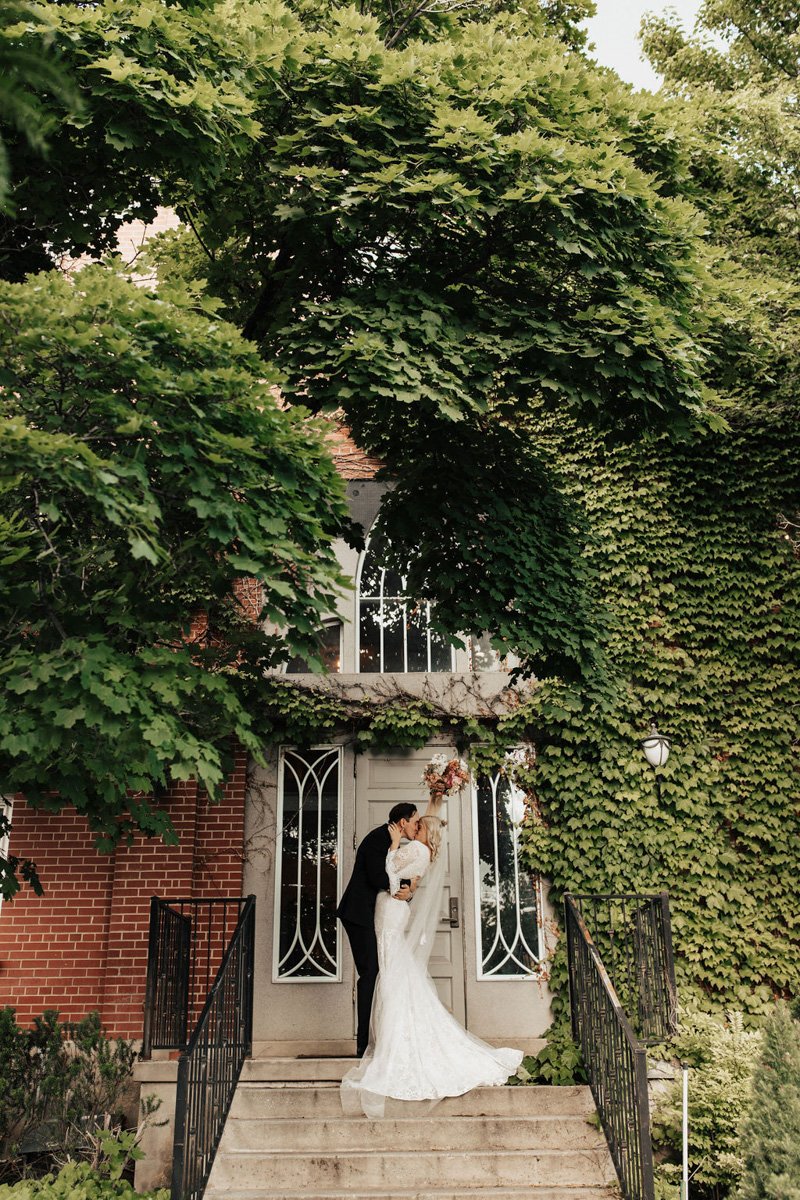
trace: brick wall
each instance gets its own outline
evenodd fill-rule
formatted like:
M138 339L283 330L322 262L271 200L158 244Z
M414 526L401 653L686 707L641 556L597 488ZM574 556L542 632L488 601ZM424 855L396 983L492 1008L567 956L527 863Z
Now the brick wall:
M25 885L14 901L0 907L0 1004L15 1007L20 1023L27 1023L46 1008L57 1008L65 1020L76 1020L97 1008L110 1034L136 1038L141 1037L150 896L237 896L241 894L244 827L245 755L240 752L220 805L211 805L195 783L180 783L171 790L167 804L181 843L175 848L139 836L131 847L119 847L111 856L97 853L85 820L71 808L55 815L32 810L19 799L14 805L10 851L22 858L30 857L36 862L46 893L39 899Z

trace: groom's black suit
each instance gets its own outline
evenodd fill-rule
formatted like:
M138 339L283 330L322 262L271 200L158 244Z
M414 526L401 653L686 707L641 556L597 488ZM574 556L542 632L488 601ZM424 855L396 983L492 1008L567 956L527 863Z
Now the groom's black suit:
M378 959L374 920L375 907L378 893L389 889L389 880L385 868L386 855L391 845L391 836L385 824L373 830L362 840L357 850L352 876L337 908L337 915L342 922L349 940L358 976L357 993L358 1026L357 1035L357 1055L362 1056L368 1044L371 1007L378 973Z

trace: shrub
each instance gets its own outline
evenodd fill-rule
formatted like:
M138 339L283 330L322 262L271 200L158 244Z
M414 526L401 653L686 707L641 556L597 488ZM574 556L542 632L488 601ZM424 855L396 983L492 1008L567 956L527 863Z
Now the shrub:
M745 1029L742 1013L730 1013L725 1021L702 1013L692 1013L683 1019L671 1052L679 1059L690 1063L689 1090L689 1167L692 1195L712 1200L721 1200L739 1183L744 1167L740 1144L740 1129L751 1102L752 1080L762 1040L761 1032ZM658 1170L661 1195L678 1197L682 1135L682 1082L679 1078L663 1099L657 1103L653 1117L654 1148L662 1161Z
M57 1012L50 1010L36 1018L31 1029L18 1028L13 1008L0 1009L0 1124L0 1178L22 1173L23 1155L38 1155L47 1170L53 1165L54 1153L62 1158L81 1157L97 1159L97 1131L113 1132L123 1126L119 1109L131 1075L134 1053L131 1042L120 1039L112 1041L106 1036L96 1011L75 1024L60 1023Z
M744 1168L736 1200L800 1200L800 1023L793 1019L786 1005L780 1003L766 1024L762 1054L754 1078L752 1107L742 1129L741 1150Z
M169 1189L160 1189L146 1193L137 1193L129 1182L119 1179L111 1179L94 1170L87 1163L69 1163L55 1175L50 1174L40 1179L26 1179L12 1185L0 1185L0 1200L169 1200Z
M586 1083L587 1077L580 1049L573 1040L569 1024L565 1022L552 1025L547 1034L547 1045L535 1056L526 1056L513 1082L562 1086Z

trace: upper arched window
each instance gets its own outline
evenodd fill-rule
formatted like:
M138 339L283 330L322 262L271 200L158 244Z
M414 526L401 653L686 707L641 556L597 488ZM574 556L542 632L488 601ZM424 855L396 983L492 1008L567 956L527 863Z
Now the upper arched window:
M410 601L405 594L405 580L398 574L381 566L380 542L373 538L368 544L362 562L358 592L359 615L359 671L364 672L449 672L453 670L453 648L430 627L430 603Z

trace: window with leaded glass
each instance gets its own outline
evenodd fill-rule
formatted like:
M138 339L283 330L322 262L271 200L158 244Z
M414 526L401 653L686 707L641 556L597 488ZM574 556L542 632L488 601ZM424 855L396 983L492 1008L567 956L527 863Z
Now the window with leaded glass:
M521 825L525 815L525 795L504 772L497 771L491 775L479 777L475 791L475 827L478 946L478 978L519 978L538 974L542 957L540 892L538 879L521 860Z
M275 960L273 978L277 981L338 981L340 977L340 942L335 911L338 903L341 817L341 747L324 747L305 751L281 750L279 762L278 824L275 911Z

